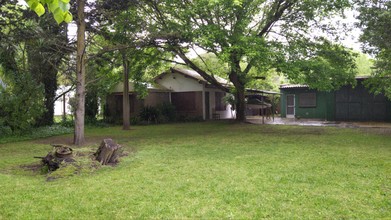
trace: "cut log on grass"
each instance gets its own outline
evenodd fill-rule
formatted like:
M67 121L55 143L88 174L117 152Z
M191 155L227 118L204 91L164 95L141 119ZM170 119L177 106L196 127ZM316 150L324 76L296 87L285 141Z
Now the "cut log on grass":
M117 144L111 139L104 139L101 144L96 153L95 152L96 160L99 161L102 165L113 164L114 164L118 162L118 159L120 155L120 152L121 146Z
M34 158L39 158L43 161L42 162L43 165L48 167L48 171L53 171L57 170L60 166L62 162L66 162L69 163L74 162L73 155L72 151L73 152L72 148L68 147L64 145L51 145L55 148L54 149L53 151L48 153L45 157L36 157Z

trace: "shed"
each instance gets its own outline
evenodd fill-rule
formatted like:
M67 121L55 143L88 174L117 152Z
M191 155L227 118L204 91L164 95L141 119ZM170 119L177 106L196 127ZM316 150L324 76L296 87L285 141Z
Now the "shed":
M364 82L368 77L357 77L357 86L346 85L335 91L324 92L311 89L306 85L280 85L281 97L281 117L312 118L334 121L391 121L391 101L381 94L377 95L371 94L364 85Z

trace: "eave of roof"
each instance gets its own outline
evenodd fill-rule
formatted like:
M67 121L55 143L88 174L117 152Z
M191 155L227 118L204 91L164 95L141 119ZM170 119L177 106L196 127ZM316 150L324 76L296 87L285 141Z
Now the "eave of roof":
M281 89L292 88L309 88L309 87L308 85L294 84L283 84L282 86L281 84L279 88Z
M277 95L282 93L277 92L264 90L254 89L246 89L247 92L255 93L270 94Z
M194 70L182 69L174 68L170 68L170 70L163 73L155 77L155 81L159 79L162 79L164 75L171 73L177 73L189 78L190 78L199 82L203 82L209 84L211 84L206 80L199 74L195 71ZM216 76L213 77L221 84L226 87L231 87L234 85L226 79Z
M293 88L309 88L309 86L304 84L284 84L279 86L280 89ZM358 80L363 80L371 78L371 76L356 76L355 79Z

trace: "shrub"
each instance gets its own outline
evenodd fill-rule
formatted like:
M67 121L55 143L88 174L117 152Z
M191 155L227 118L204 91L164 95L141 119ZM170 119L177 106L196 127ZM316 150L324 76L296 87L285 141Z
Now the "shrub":
M74 125L74 120L62 120L59 124L64 127L73 127Z
M160 114L159 110L155 107L149 106L147 106L142 108L139 114L139 116L142 121L146 121L149 125L150 122L158 123L158 121Z
M7 82L7 86L4 88L0 87L0 117L2 120L2 126L9 127L13 133L18 132L22 132L30 129L35 124L35 120L41 116L44 111L44 94L43 87L36 84L29 74L21 74L21 75L9 82Z
M136 125L140 124L140 120L141 121L139 116L132 116L130 119L130 124L132 125Z
M176 111L175 106L170 103L166 102L163 103L157 106L157 108L159 111L161 115L159 122L172 122L176 121Z
M0 137L3 136L7 136L12 134L12 131L10 127L8 126L6 126L0 125Z

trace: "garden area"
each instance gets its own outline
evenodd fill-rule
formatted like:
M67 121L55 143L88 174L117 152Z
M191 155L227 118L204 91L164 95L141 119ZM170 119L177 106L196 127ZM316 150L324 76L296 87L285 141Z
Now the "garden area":
M48 174L39 168L40 160L33 156L45 156L52 148L51 144L71 144L72 133L42 138L30 138L1 140L0 149L0 219L130 219L134 218L159 219L213 218L234 219L293 219L386 219L391 217L391 137L389 132L329 127L306 127L240 124L227 121L214 122L183 123L141 126L132 126L130 130L123 130L119 127L90 127L86 129L86 143L81 147L71 146L78 155L86 155L95 152L103 138L112 138L125 150L117 166L102 166L85 158L78 162L79 169L65 171L61 169Z

